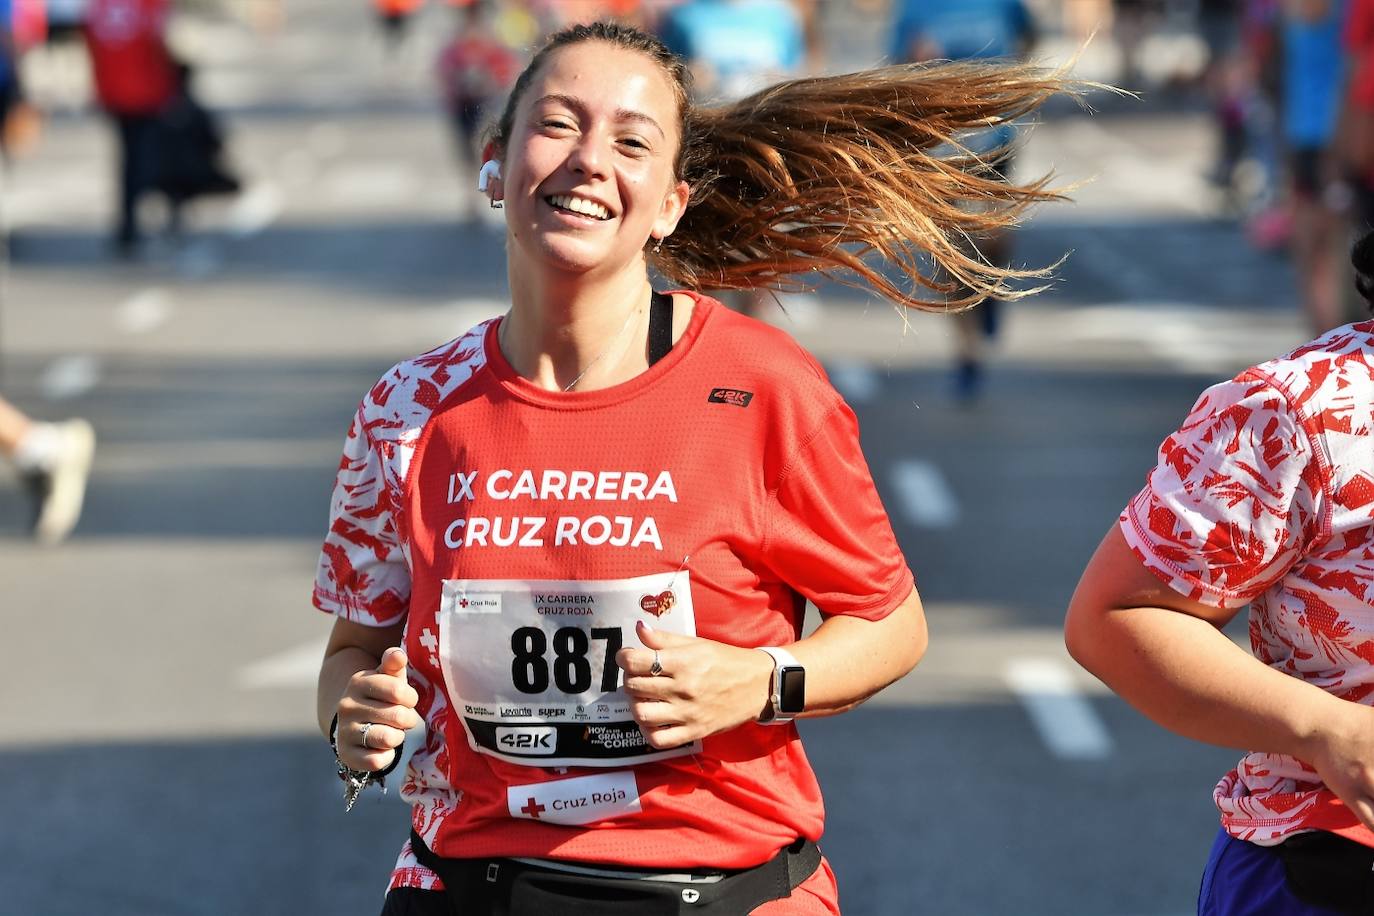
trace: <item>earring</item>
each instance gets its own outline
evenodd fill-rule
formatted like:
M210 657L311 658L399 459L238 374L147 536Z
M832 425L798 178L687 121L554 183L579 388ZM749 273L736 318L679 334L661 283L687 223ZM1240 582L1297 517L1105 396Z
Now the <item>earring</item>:
M655 254L660 253L663 242L663 237L656 238L656 243L651 251Z
M486 192L489 184L492 179L501 179L501 165L499 160L489 159L484 163L479 172L477 187L478 192Z

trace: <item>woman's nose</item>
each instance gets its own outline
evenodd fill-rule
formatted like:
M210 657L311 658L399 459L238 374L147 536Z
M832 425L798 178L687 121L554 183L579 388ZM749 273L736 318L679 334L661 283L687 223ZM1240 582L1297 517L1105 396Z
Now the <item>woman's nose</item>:
M591 136L584 136L572 150L568 163L570 168L589 177L605 177L605 170L606 154L599 139Z

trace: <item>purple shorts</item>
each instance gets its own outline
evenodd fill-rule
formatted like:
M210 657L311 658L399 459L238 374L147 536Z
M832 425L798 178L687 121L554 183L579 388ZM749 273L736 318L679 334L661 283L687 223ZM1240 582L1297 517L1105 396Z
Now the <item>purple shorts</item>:
M1340 911L1303 902L1293 895L1287 885L1283 861L1276 847L1263 847L1231 837L1223 829L1214 843L1202 879L1198 902L1198 916L1340 916Z

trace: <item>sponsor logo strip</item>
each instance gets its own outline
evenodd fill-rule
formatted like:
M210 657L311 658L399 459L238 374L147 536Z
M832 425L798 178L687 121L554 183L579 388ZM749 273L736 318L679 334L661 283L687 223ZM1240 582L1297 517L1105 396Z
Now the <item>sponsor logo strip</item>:
M648 745L638 725L633 722L567 722L530 724L508 723L503 725L464 716L465 721L478 747L519 763L521 758L556 756L560 758L576 758L577 765L596 766L615 766L627 760L661 754ZM502 713L532 715L535 707L502 707Z

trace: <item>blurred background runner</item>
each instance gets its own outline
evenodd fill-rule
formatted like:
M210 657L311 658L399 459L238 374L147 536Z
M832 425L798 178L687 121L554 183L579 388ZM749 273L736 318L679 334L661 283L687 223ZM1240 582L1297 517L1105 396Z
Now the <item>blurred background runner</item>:
M464 4L454 6L456 25L452 39L441 52L437 66L438 76L458 158L460 172L465 178L475 174L482 164L478 160L480 132L492 106L503 98L521 63L521 58L497 33L492 20L493 4L485 0L472 0Z
M891 56L897 63L996 58L1016 59L1027 56L1036 38L1036 28L1030 11L1022 0L895 0ZM987 345L997 336L1003 302L991 297L973 309L955 314L958 346L954 382L956 397L969 402L981 393ZM1016 128L1004 125L971 135L963 140L968 151L986 159L988 168L1009 181L1015 160ZM981 236L973 240L982 256L998 267L1011 265L1010 237L1005 231ZM960 289L950 295L960 299L967 291Z
M698 100L734 100L780 80L801 75L808 60L806 24L800 8L789 0L685 0L664 12L658 22L658 36L672 52L688 62L693 76L693 89ZM721 300L747 315L760 316L774 297L769 291L756 289L726 293Z
M119 191L117 220L112 242L120 255L131 256L143 238L138 209L145 194L156 186L158 163L158 117L177 95L178 81L175 64L165 43L165 31L171 8L169 0L91 0L85 31L96 93L117 134L119 153Z
M806 58L804 23L798 9L787 0L686 0L665 13L659 24L659 35L672 52L690 62L695 82L694 89L701 99L736 99L785 78L799 74Z
M411 21L423 4L423 0L373 0L380 28L388 50L394 53L404 41L407 35Z

